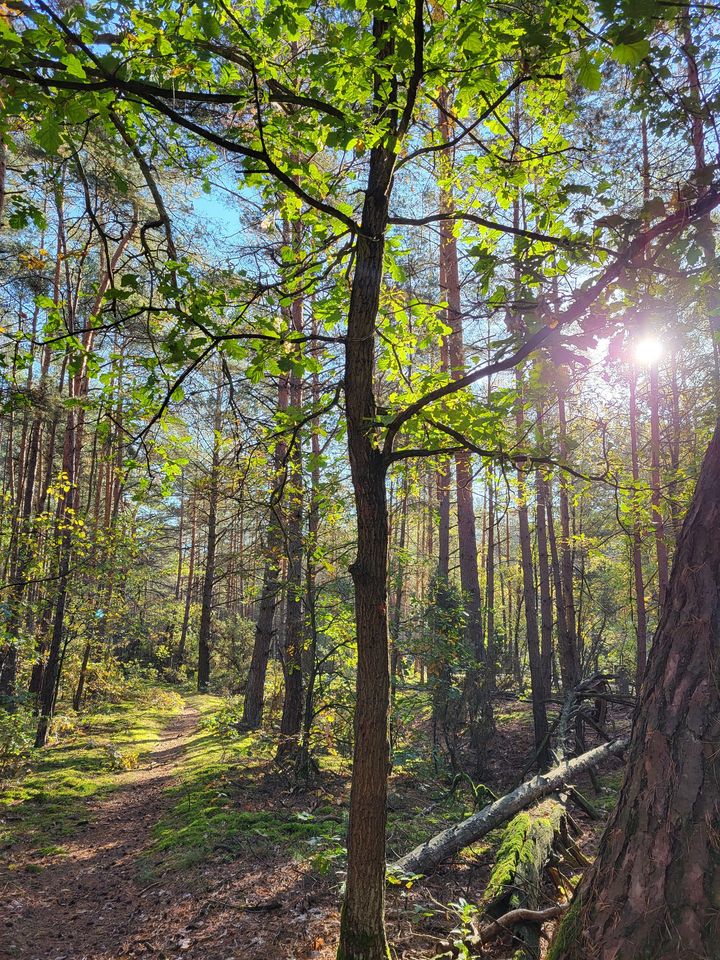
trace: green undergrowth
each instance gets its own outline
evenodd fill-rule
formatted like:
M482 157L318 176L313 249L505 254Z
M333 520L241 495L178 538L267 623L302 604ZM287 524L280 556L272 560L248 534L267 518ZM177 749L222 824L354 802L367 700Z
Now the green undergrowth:
M60 855L63 851L62 842L72 836L89 818L86 802L118 787L124 782L123 773L142 764L157 743L162 731L172 717L183 709L184 698L174 690L152 686L139 690L129 699L108 705L102 710L77 716L57 715L53 722L49 744L41 750L30 750L27 762L12 778L0 784L0 849L11 849L18 843L28 844L37 855Z
M154 827L154 842L143 869L147 878L170 871L181 871L198 863L267 856L277 849L311 862L320 871L329 869L344 853L341 839L344 835L343 815L331 802L315 806L311 812L298 808L290 793L290 778L285 784L272 762L276 746L274 740L262 732L240 733L234 723L236 712L233 705L211 696L196 696L187 701L201 713L198 734L189 742L179 781L168 790L174 802ZM287 804L278 803L278 793L287 794ZM267 777L278 779L268 785Z
M601 789L600 795L592 797L592 804L608 815L612 812L617 804L624 777L624 770L617 770L599 777L599 781Z

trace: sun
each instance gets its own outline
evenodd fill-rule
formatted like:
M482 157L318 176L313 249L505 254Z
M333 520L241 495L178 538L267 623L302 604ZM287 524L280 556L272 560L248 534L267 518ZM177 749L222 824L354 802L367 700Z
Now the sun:
M647 366L653 366L659 362L663 355L664 351L664 346L661 340L654 336L650 335L637 342L634 348L634 354L636 361L640 364Z

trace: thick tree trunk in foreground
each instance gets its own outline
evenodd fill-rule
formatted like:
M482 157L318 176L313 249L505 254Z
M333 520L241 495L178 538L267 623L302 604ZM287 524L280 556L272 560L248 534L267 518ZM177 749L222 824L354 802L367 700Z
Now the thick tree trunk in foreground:
M693 502L680 534L665 607L651 650L633 730L625 780L616 809L604 833L596 861L584 877L570 911L559 931L549 955L555 960L709 960L720 956L720 844L717 837L720 809L720 536L720 420L704 461Z
M522 784L510 793L495 801L465 820L448 828L417 847L388 867L389 873L397 875L428 875L444 860L472 844L539 799L552 793L585 771L593 768L603 761L627 748L627 739L620 739L597 747Z

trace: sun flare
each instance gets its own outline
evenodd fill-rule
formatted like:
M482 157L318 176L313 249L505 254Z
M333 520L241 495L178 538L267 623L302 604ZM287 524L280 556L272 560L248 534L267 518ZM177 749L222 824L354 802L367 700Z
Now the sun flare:
M664 351L663 343L656 336L647 336L641 340L635 345L634 352L635 359L637 363L647 366L653 366L659 362L663 355Z

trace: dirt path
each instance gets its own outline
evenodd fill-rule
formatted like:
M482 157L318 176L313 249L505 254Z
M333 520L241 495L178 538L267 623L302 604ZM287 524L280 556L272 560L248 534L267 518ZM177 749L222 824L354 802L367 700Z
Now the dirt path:
M77 835L63 845L67 853L40 861L41 871L35 874L16 871L2 893L2 918L0 922L0 960L107 960L127 955L124 944L141 939L143 926L148 920L141 895L143 888L137 877L138 857L150 847L152 827L173 801L164 791L172 782L189 740L197 729L198 711L188 707L168 725L144 767L123 775L123 783L108 796L88 806L91 820Z

